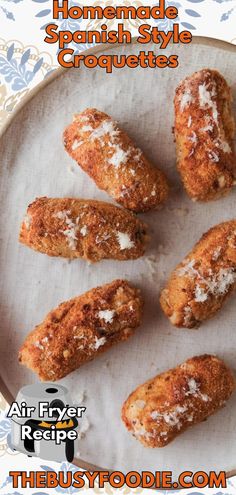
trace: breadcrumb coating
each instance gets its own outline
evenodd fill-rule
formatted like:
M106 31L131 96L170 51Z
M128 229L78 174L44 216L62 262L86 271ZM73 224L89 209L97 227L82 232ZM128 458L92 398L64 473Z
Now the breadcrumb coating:
M203 69L186 78L177 87L174 101L175 113L175 134L177 158L177 167L180 173L185 189L192 200L206 201L218 198L228 193L234 187L236 163L233 141L235 129L235 124L232 111L232 96L230 88L221 74L215 70Z
M191 426L203 421L223 407L234 391L235 383L232 373L222 361L217 357L209 355L202 355L190 359L175 368L161 374L141 385L131 394L125 402L122 409L122 419L127 429L146 447L164 447Z
M63 199L42 197L37 199L28 207L26 216L22 223L19 238L20 242L35 250L50 256L58 256L68 258L82 258L92 262L96 262L105 259L127 260L140 258L144 253L148 239L146 225L130 212L111 204L99 201L68 198Z
M115 344L128 339L134 332L141 322L143 302L139 289L135 288L125 280L116 280L105 285L93 289L68 301L62 303L48 314L42 323L36 326L26 338L19 352L19 362L38 374L40 380L56 381L77 369L83 364L93 359L99 354L105 351Z
M227 296L233 292L236 286L236 220L231 220L215 226L205 233L193 249L175 269L172 273L166 286L161 292L160 301L162 309L173 325L180 327L191 328L199 326L201 322L214 316L217 311L221 308Z
M166 200L168 193L168 187L166 178L164 173L150 163L139 148L137 148L129 137L107 114L95 109L87 109L81 113L74 116L74 121L64 130L64 142L65 148L69 154L78 164L95 182L98 187L105 191L124 207L135 212L144 212L151 209L156 209L160 204Z

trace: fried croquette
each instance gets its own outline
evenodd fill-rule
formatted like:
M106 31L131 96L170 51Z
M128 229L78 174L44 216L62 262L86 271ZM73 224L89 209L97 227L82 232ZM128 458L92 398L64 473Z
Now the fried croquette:
M202 355L190 359L175 368L161 374L141 385L132 393L125 402L122 409L122 419L126 427L144 446L153 448L166 446L180 434L190 427L205 420L211 415L223 407L233 392L235 385L233 375L224 363L217 357L209 355Z
M185 189L192 200L205 201L216 199L227 194L233 187L235 180L236 162L233 142L235 129L235 124L232 111L232 96L230 88L221 74L215 70L203 69L186 78L177 87L174 101L175 113L175 134L177 158L177 167L182 179Z
M81 113L76 115L75 114L73 122L64 130L64 142L65 148L69 154L78 164L95 182L98 187L106 192L119 203L124 207L135 212L144 212L151 209L155 209L166 200L168 193L168 186L164 173L150 163L139 148L137 148L129 137L107 114L95 109L87 109Z
M67 198L62 199L42 197L37 199L28 207L26 216L21 226L19 238L20 242L35 250L50 256L58 256L66 258L82 258L92 262L96 262L105 259L127 260L140 258L144 253L148 239L146 225L133 214L126 210L111 204L99 201Z
M227 296L234 291L236 284L236 220L232 220L215 226L205 233L193 249L175 269L171 275L165 289L161 291L160 301L162 309L173 325L180 327L191 328L199 326L201 322L214 316L217 311L221 308Z
M115 281L89 291L82 295L62 303L48 314L42 323L36 326L34 330L28 335L19 352L19 362L38 374L41 380L56 381L77 369L83 364L93 359L99 354L105 351L115 344L128 339L140 324L142 313L143 303L140 291L132 286L126 280L115 280Z

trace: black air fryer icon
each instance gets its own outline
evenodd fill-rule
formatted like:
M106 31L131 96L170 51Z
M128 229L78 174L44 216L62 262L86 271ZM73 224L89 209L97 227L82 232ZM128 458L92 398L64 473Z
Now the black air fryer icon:
M58 414L55 410L52 417L46 413L43 418L38 418L38 406L39 402L48 402L50 408L58 408L61 410L66 406L73 405L71 397L66 388L60 385L56 385L51 383L38 384L23 387L19 392L16 398L16 402L20 405L24 403L29 407L35 407L35 412L31 413L31 418L23 417L18 418L14 416L11 418L12 422L12 428L10 437L8 443L11 448L26 454L39 457L45 459L62 462L66 460L72 462L74 455L74 440L68 439L63 440L58 444L53 440L47 440L43 438L39 440L25 438L23 441L21 438L21 429L22 425L29 425L31 428L31 432L39 430L44 431L54 426L56 430L68 432L70 430L78 431L78 422L76 418L70 418L64 414L62 421L58 421Z

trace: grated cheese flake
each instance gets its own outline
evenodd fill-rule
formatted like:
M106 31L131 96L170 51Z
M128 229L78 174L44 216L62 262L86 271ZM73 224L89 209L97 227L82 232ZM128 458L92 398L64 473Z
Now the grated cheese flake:
M104 320L106 324L107 323L112 323L114 315L115 315L115 311L113 310L100 310L98 313L99 318Z
M134 247L135 246L134 242L130 239L130 237L128 233L125 233L118 231L117 234L119 245L121 250L130 249Z

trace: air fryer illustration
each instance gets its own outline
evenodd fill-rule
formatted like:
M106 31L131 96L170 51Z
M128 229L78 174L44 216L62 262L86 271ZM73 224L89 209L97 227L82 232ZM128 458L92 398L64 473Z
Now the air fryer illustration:
M69 418L66 414L62 421L58 421L58 413L55 411L53 418L45 413L43 419L38 417L38 406L39 402L48 402L50 407L58 408L61 410L66 406L73 405L72 399L66 388L63 386L48 382L43 384L40 383L23 387L17 394L16 401L20 407L23 402L29 407L36 407L35 412L32 413L30 418L24 417L17 418L13 416L11 419L12 423L11 433L8 439L8 443L9 447L25 454L59 462L64 461L72 462L74 455L74 440L68 439L62 440L59 444L52 440L47 440L43 438L39 440L31 439L21 439L21 429L22 425L29 425L32 432L38 430L44 430L49 428L53 425L57 429L63 430L67 432L72 429L78 432L78 422L76 418Z

